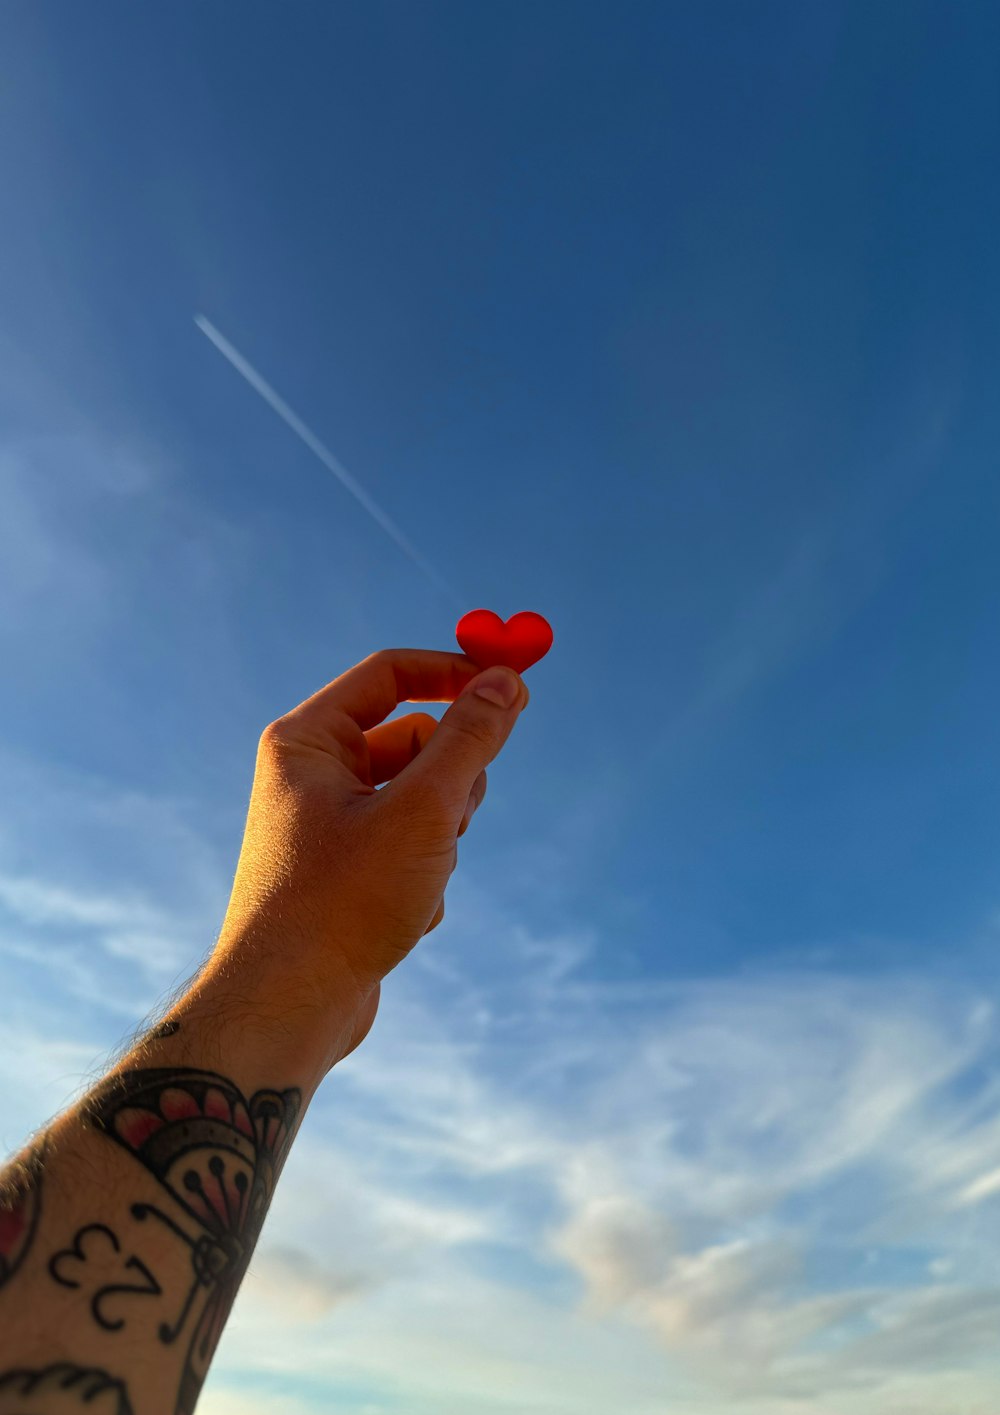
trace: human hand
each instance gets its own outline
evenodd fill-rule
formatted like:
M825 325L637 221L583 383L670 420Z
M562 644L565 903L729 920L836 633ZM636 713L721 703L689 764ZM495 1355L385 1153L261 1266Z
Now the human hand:
M465 656L442 652L400 649L376 652L271 724L261 735L246 827L231 899L213 961L221 967L240 960L266 982L266 996L290 1020L330 1012L328 1066L359 1044L371 1026L378 1003L380 981L444 915L444 890L457 862L457 843L487 791L486 767L502 748L530 694L520 677L508 668L479 669ZM452 703L439 722L423 711L383 721L401 701ZM476 690L485 684L510 688L510 706L483 698Z

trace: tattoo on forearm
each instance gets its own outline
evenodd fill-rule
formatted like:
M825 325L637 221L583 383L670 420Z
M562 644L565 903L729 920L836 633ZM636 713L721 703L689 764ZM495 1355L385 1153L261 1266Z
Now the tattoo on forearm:
M138 1160L180 1208L177 1217L150 1203L133 1203L130 1213L141 1222L152 1221L172 1233L189 1248L192 1273L190 1286L178 1313L158 1327L160 1341L167 1345L191 1331L174 1415L190 1415L230 1308L248 1264L291 1138L302 1099L298 1090L258 1091L247 1101L237 1087L220 1075L195 1069L142 1069L110 1077L86 1102L85 1119ZM96 1321L108 1316L107 1300L123 1301L123 1292L146 1296L154 1287L117 1284L100 1289L90 1305ZM85 1229L69 1248L52 1259L63 1276L74 1276L71 1264ZM141 1264L145 1277L160 1290L148 1268ZM123 1316L114 1305L110 1321ZM89 1225L112 1235L103 1225Z
M106 1305L109 1299L119 1299L123 1296L160 1296L163 1289L141 1258L134 1254L122 1262L119 1258L121 1245L116 1235L106 1224L92 1223L78 1230L70 1247L57 1252L49 1259L48 1270L54 1281L67 1288L76 1289L89 1285L87 1268L92 1265L98 1269L98 1284L109 1266L118 1270L127 1280L100 1284L91 1296L90 1309L96 1323L105 1331L120 1331L125 1325L125 1317L118 1312L109 1312Z
M30 1247L37 1227L41 1205L42 1176L46 1139L44 1135L26 1154L11 1161L0 1183L0 1289L10 1280L23 1261Z
M135 1415L124 1384L103 1370L81 1368L68 1363L57 1363L41 1369L13 1369L0 1374L0 1415L56 1415L74 1415L85 1408L87 1415Z

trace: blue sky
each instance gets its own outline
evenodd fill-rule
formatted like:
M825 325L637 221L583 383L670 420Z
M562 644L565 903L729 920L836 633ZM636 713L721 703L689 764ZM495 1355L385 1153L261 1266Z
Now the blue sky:
M60 1105L208 948L226 910L260 727L370 651L402 643L447 649L464 608L544 612L556 639L463 848L444 923L391 979L372 1038L331 1077L310 1113L202 1401L207 1415L655 1411L683 1415L994 1415L1000 1396L1000 1047L995 1039L1000 890L997 448L1000 443L1000 15L991 3L545 4L80 5L8 1L0 50L0 654L0 974L8 1004L0 1028L7 1147ZM260 370L453 586L455 601L429 583L197 330L201 312Z

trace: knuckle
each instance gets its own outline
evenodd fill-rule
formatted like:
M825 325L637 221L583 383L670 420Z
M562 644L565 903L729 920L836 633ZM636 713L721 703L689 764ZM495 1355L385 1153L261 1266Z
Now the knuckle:
M283 717L279 717L266 725L260 735L259 746L266 749L279 744L284 740L287 730L287 723Z
M356 669L362 671L366 677L377 677L388 671L391 657L390 652L384 649L380 649L372 652L366 656L357 664Z

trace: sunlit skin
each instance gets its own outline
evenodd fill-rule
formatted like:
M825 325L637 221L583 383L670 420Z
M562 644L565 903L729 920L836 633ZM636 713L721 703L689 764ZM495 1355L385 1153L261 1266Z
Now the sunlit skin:
M312 1095L329 1070L364 1041L378 1010L381 981L444 916L444 893L457 861L457 844L487 793L487 767L502 749L530 695L520 676L507 666L481 670L463 654L398 648L373 654L266 727L259 742L249 807L232 893L217 941L204 967L166 1015L81 1099L8 1165L0 1178L0 1415L30 1409L98 1415L190 1415L286 1156ZM400 703L450 703L440 720L419 709L386 721Z
M430 713L416 712L384 721L401 702L450 702L459 697L481 670L464 656L434 651L398 650L375 654L271 724L261 738L243 846L215 960L220 970L238 958L245 970L267 971L268 985L280 990L286 1012L328 1027L328 995L338 990L352 996L350 1051L365 1037L377 1011L380 981L444 916L444 890L457 862L457 843L487 792L486 762L499 750L498 725L509 731L530 695L520 676L499 668L518 692L508 718L496 722L497 704L485 704L485 713L446 713L439 723ZM279 921L284 942L257 947ZM342 1056L331 1037L330 1066ZM299 940L289 956L288 937Z

